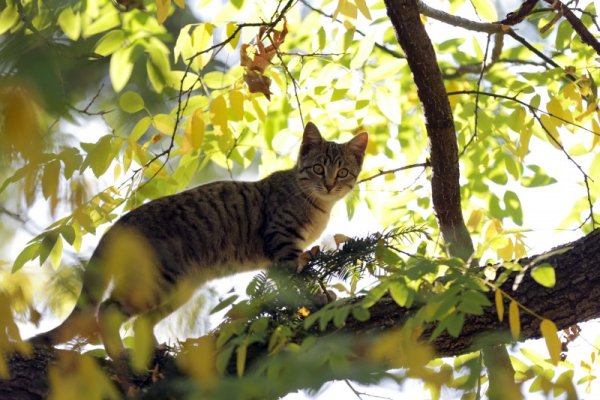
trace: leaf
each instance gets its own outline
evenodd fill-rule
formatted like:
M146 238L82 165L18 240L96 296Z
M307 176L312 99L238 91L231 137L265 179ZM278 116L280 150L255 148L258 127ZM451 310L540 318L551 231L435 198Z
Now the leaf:
M210 311L210 315L218 312L226 308L232 304L237 300L239 296L235 294L234 294L223 300L218 304Z
M366 0L356 0L356 5L359 10L364 17L370 20L372 19L370 14L369 9L366 3Z
M124 111L128 113L136 113L144 108L144 102L142 98L138 93L131 91L127 91L121 95L119 99L119 104L121 108Z
M181 9L185 9L185 0L174 0L175 4Z
M237 23L236 23L231 22L226 25L226 32L227 38L231 37L238 28L238 27ZM236 48L238 43L239 43L240 35L241 30L238 30L234 37L229 41L229 45L234 49Z
M51 251L49 255L49 260L51 264L55 270L60 266L60 264L62 257L63 243L62 238L58 235L56 242Z
M485 21L489 22L493 22L497 21L497 13L494 4L489 0L470 0L477 14Z
M358 69L362 67L365 63L368 58L371 54L373 50L375 42L375 36L373 31L361 39L358 49L351 61L350 66L351 69Z
M152 121L151 117L147 116L145 116L137 122L130 135L129 138L131 141L135 142L138 140L146 133L152 122Z
M160 132L166 135L171 136L174 132L175 123L174 119L170 116L166 114L157 114L152 117L152 122L155 128Z
M102 56L107 56L113 53L123 46L126 36L124 31L120 29L116 29L108 32L100 39L96 45L94 52Z
M59 186L60 166L60 162L57 160L53 160L44 167L44 171L42 177L42 192L45 198L48 199L51 197L56 197L58 193Z
M248 87L249 93L263 93L268 100L270 100L271 93L270 91L271 79L268 77L261 74L260 72L252 70L245 71L245 73L243 78Z
M129 46L118 50L112 55L110 62L109 73L113 87L116 92L120 92L125 86L129 80L133 69L132 55L133 47Z
M396 97L393 96L388 89L384 86L379 86L375 92L375 96L376 104L381 113L392 122L396 124L400 124L402 111Z
M245 98L241 91L237 90L232 90L234 91L229 92L230 108L230 119L233 121L241 121L244 116L244 102Z
M551 321L547 319L543 319L540 325L540 330L545 340L550 356L551 360L554 365L557 365L560 360L560 355L562 347L561 341L559 339L556 325Z
M66 7L60 14L57 21L62 30L70 39L74 41L78 39L81 33L81 17L79 13L75 14L71 7Z
M496 289L495 292L495 301L496 309L499 321L502 322L504 317L504 305L502 292L498 289Z
M171 0L156 0L157 12L157 21L161 24L165 21L168 15L170 8L171 4Z
M464 313L457 313L448 317L446 324L446 328L449 334L454 337L458 337L461 331L464 324Z
M507 191L504 196L504 200L506 211L511 218L517 225L521 226L523 223L523 212L520 201L516 193L511 191Z
M204 121L202 117L203 112L202 109L197 109L192 115L189 119L188 122L185 133L186 140L193 149L198 149L201 147L204 140L205 126Z
M193 25L189 24L181 28L173 51L174 59L175 64L178 60L181 54L184 60L190 57L193 51L192 46L192 39L189 32Z
M247 341L244 341L241 345L237 347L236 352L236 365L237 375L240 377L244 375L245 366L247 353Z
M405 281L403 279L399 279L390 282L389 290L390 294L393 299L399 306L406 307L410 307L412 303L412 299L413 297L411 289L407 286Z
M531 275L534 280L541 285L545 287L552 288L556 284L555 272L554 267L550 264L546 262L536 266L531 270Z
M14 273L22 268L25 262L32 260L39 255L41 246L41 242L33 242L24 248L19 254L15 260L12 268L11 272Z
M520 319L518 303L514 300L512 300L509 306L509 324L512 337L515 341L519 339L521 329L520 324Z
M19 18L17 6L11 2L11 3L6 2L7 6L0 14L0 35L4 33L10 29L18 22Z
M358 321L362 322L367 321L370 317L370 313L368 309L358 306L360 307L356 307L352 308L352 314L354 318Z

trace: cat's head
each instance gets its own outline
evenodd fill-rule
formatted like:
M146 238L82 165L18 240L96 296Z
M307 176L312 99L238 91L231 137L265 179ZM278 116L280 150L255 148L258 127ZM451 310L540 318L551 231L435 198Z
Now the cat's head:
M297 168L299 184L306 193L327 202L332 202L340 199L353 189L361 169L368 140L368 134L364 132L360 133L348 142L344 143L337 143L324 140L314 123L308 122L305 128L296 168Z

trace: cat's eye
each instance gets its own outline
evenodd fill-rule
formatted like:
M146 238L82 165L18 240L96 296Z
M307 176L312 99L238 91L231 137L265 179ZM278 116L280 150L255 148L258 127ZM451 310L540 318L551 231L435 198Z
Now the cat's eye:
M349 171L345 168L341 168L337 173L337 177L340 178L344 178L348 175Z
M323 175L324 173L324 167L320 164L315 164L313 167L313 172L319 175Z

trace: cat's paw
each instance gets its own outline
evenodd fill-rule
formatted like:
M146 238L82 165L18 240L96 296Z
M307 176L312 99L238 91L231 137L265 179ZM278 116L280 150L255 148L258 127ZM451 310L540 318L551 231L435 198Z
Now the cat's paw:
M298 264L296 271L296 273L301 273L304 269L308 263L310 261L320 252L320 248L318 245L314 246L309 250L305 251L299 255Z

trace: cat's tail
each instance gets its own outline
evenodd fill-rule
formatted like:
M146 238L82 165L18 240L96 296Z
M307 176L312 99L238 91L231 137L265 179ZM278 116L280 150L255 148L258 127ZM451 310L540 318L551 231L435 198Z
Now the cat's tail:
M50 346L67 342L77 337L88 340L96 339L99 331L96 319L96 313L98 306L101 301L108 284L106 277L101 268L96 252L92 257L87 266L83 275L83 280L81 293L73 310L65 320L59 325L49 331L31 337L28 341L35 345L41 345Z

